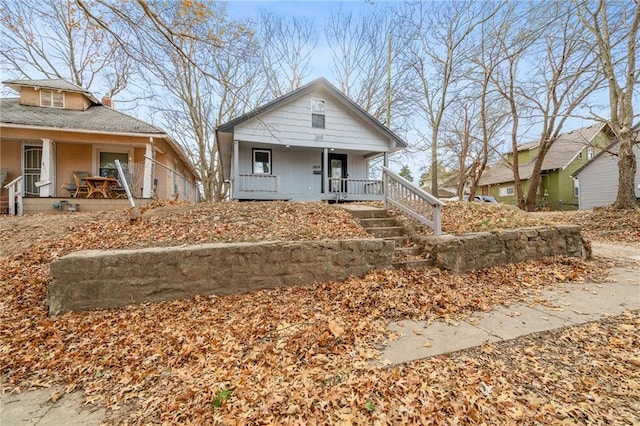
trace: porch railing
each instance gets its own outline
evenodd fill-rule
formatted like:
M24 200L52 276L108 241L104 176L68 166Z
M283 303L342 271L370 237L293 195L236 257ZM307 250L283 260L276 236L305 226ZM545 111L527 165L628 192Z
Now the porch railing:
M9 193L8 199L9 207L9 215L23 215L23 186L22 184L23 176L19 176L4 186L4 189L7 189Z
M379 180L361 179L343 178L329 178L329 192L336 193L344 193L354 195L383 195L383 182Z
M238 191L263 192L269 192L276 193L280 192L280 176L276 175L256 174L238 174L236 183Z
M394 172L383 166L384 196L384 205L386 209L390 205L423 224L433 229L435 235L438 236L442 234L441 225L441 209L445 204L432 195L414 185Z

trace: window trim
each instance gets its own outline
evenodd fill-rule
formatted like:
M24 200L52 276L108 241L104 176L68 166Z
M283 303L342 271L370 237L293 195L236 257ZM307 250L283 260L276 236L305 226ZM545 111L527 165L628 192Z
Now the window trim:
M273 175L272 158L272 150L264 148L252 148L252 174L257 175ZM267 153L268 155L268 164L269 170L267 173L261 172L256 172L256 152Z
M326 103L324 99L316 98L311 98L311 127L315 129L326 129ZM316 126L315 123L316 123L315 118L319 118L322 117L322 126ZM317 110L316 105L322 105L321 110Z
M66 101L65 93L63 92L51 90L40 90L39 92L40 106L42 107L53 108L64 109ZM56 105L55 99L56 95L60 95L61 99L61 105ZM48 93L49 97L48 102L44 102L43 95Z
M499 190L499 196L501 197L505 197L514 196L515 194L515 189L513 186L510 186L506 187L500 187Z

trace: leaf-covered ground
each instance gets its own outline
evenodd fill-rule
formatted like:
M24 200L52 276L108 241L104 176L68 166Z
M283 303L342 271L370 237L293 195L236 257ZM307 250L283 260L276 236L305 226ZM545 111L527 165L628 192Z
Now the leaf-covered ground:
M111 423L149 424L158 423L302 424L513 423L640 423L640 313L634 312L604 321L391 368L380 362L378 349L388 336L387 322L398 319L457 320L497 305L517 302L559 281L603 280L604 264L560 257L487 269L461 275L451 274L433 268L405 271L374 271L362 278L222 297L198 297L188 300L78 313L48 319L44 301L51 259L81 249L183 244L211 241L248 241L268 239L313 239L362 237L367 235L344 211L321 204L270 203L233 203L193 208L177 205L157 206L143 211L141 220L131 224L124 212L76 215L55 238L42 237L21 251L16 248L0 261L0 371L4 387L25 389L62 382L68 391L83 389L88 403L111 407ZM458 219L445 218L463 228L486 220L482 207L475 217L464 205ZM24 233L12 219L0 218L3 234L16 237ZM494 208L491 221L502 222ZM506 217L504 223L522 223L517 219Z

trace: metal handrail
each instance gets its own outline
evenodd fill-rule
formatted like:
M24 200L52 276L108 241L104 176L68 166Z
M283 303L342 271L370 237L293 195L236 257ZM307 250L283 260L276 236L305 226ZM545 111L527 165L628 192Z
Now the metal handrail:
M23 179L23 175L17 177L2 188L8 189L9 193L9 215L23 215L23 194L21 182ZM16 197L17 199L17 213L16 210Z
M384 206L386 209L390 205L394 207L423 224L433 229L435 235L438 236L442 234L441 223L441 208L446 205L437 198L408 181L396 173L383 166L384 196Z

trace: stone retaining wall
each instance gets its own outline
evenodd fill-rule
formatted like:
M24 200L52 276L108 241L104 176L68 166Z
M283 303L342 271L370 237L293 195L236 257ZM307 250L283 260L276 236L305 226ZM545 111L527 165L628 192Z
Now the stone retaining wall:
M122 306L126 304L190 298L195 295L230 294L293 285L302 285L331 280L343 280L350 275L359 276L375 268L391 268L395 243L383 240L365 239L359 240L245 243L224 244L220 243L181 247L154 248L134 250L90 251L73 253L58 259L51 264L52 281L48 287L47 298L50 314L55 315L70 311Z
M435 266L456 272L463 272L497 265L538 259L546 256L559 255L582 257L586 255L579 226L569 225L562 225L555 227L541 227L466 234L459 236L448 235L424 238L425 251L430 254Z

